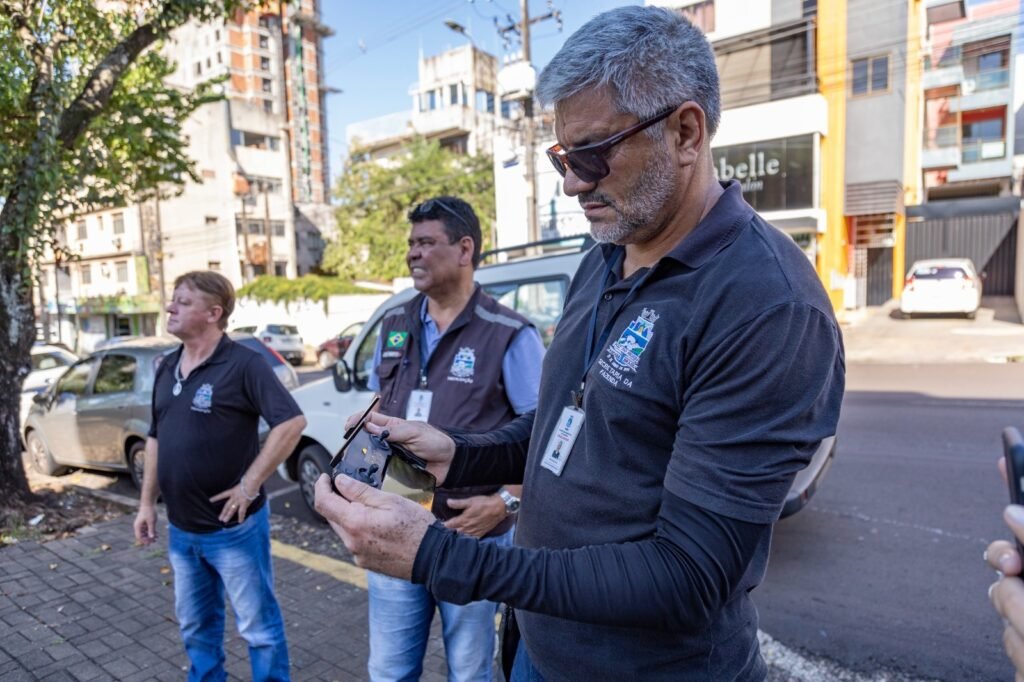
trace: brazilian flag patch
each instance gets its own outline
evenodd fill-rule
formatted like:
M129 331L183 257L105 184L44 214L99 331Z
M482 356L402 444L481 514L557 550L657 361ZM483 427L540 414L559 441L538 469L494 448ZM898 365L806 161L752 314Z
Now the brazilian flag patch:
M398 332L393 332L388 335L386 347L389 349L398 349L403 348L408 337L408 332L400 331Z

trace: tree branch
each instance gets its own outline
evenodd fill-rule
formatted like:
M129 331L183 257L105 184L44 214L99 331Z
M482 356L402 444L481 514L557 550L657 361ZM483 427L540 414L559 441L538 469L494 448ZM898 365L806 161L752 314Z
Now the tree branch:
M109 53L93 70L82 91L63 113L60 119L57 137L64 149L71 149L94 118L101 113L109 101L118 82L128 68L143 51L172 30L185 23L188 18L188 13L174 10L173 1L164 4L161 14L152 21L137 28L116 46Z

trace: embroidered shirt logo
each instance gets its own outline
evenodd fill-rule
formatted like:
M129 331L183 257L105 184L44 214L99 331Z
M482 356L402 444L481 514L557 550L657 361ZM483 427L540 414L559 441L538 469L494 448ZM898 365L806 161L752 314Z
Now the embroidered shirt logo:
M449 381L456 381L464 383L472 383L475 370L475 350L469 347L461 347L454 357L450 370Z
M403 348L408 338L408 332L400 331L388 333L386 348L391 349L396 349Z
M202 412L207 414L211 412L213 392L213 385L208 383L202 385L196 392L193 399L191 409L195 411Z
M628 325L617 340L607 348L606 353L615 366L623 370L635 372L639 365L640 358L653 335L655 322L659 319L659 315L652 309L644 308L640 316Z

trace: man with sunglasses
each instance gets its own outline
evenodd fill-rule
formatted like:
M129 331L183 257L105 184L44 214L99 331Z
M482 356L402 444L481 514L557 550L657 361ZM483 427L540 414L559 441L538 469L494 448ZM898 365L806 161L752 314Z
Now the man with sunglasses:
M756 639L758 615L749 595L765 574L772 532L795 474L807 464L820 442L836 430L844 383L843 345L829 299L802 251L786 235L764 222L743 199L737 182L718 183L709 146L719 120L720 100L714 56L704 36L672 9L633 6L600 14L571 36L539 78L538 96L554 106L558 144L549 151L567 195L577 196L599 244L587 255L576 274L545 363L537 412L486 435L447 434L418 424L376 416L367 430L389 429L391 437L431 463L430 471L447 486L523 479L524 496L514 548L488 548L435 524L419 508L342 476L335 480L341 495L332 494L326 476L318 482L317 504L362 565L413 580L447 601L492 598L515 607L501 655L513 679L763 680L768 673Z
M406 259L418 297L384 314L368 386L380 395L379 412L461 431L489 431L535 409L544 345L528 319L494 301L473 280L480 259L482 235L478 218L469 203L452 196L439 196L417 205L408 213L411 226ZM372 572L368 577L370 641L369 674L373 681L419 679L435 607L441 612L449 680L491 680L493 664L496 604L489 600L460 605L436 600L424 586ZM445 527L496 546L510 546L521 486L499 484L436 489L431 509Z

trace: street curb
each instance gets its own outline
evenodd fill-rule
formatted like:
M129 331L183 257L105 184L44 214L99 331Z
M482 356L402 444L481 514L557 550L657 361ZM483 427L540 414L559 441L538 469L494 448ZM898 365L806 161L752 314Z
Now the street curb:
M82 486L72 483L69 487L77 492L88 494L103 500L131 509L137 509L139 506L139 501L131 497L117 493Z

